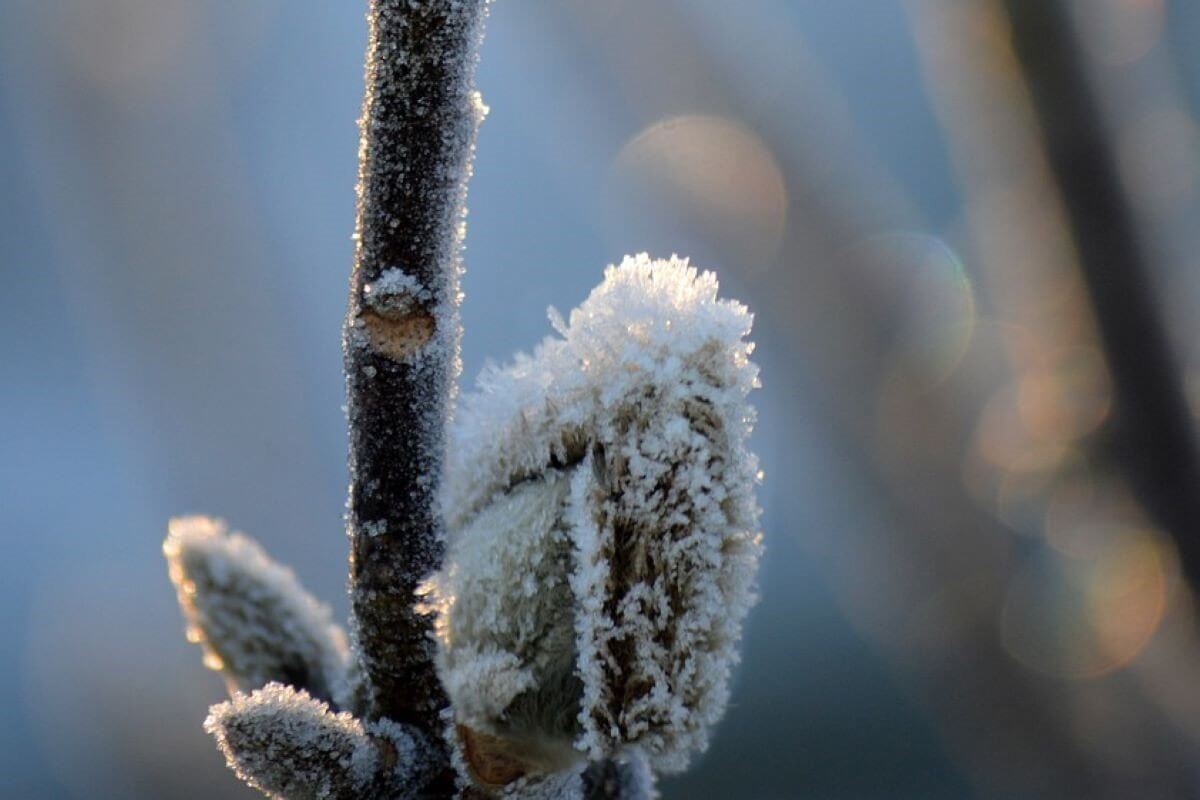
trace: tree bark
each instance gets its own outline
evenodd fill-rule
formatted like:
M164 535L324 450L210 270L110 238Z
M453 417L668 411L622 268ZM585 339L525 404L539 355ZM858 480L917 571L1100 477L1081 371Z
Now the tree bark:
M465 193L475 135L484 110L471 84L487 0L370 0L365 101L362 111L355 257L343 338L348 397L350 485L347 519L354 641L367 686L370 717L414 723L424 731L439 732L446 700L434 671L431 617L416 610L414 593L421 581L440 565L444 548L438 505L447 419L459 366L459 281Z

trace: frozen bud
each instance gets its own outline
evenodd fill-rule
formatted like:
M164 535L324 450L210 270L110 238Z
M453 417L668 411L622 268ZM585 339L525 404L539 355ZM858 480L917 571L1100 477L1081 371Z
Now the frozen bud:
M180 603L188 623L188 638L204 646L206 664L223 672L232 691L254 689L273 681L290 684L324 700L339 699L346 693L349 656L345 634L332 620L330 610L303 590L292 571L272 561L254 541L238 533L230 534L220 521L205 517L172 518L163 548Z
M445 568L427 586L429 605L439 611L439 670L452 702L466 759L477 782L502 785L521 776L561 770L574 759L600 760L637 750L659 771L677 771L707 743L708 731L723 713L743 618L751 605L760 544L754 491L759 469L745 445L754 417L746 396L757 384L757 368L749 361L751 314L738 302L717 299L717 280L677 259L656 262L641 254L607 270L604 281L566 321L551 312L558 334L508 366L485 369L477 392L463 399L450 448L444 499L450 542Z
M365 797L417 798L435 761L431 756L432 750L424 735L406 726L385 720L366 725L345 712L334 714L327 705L302 692L274 682L250 694L236 694L232 700L212 707L204 729L214 736L229 765L244 782L270 796L292 800L358 800Z

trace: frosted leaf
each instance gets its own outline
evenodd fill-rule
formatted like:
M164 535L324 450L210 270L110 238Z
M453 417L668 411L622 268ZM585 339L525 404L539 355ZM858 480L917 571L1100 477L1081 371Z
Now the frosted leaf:
M323 699L334 699L345 682L349 656L345 634L332 620L330 609L305 592L292 571L271 560L257 543L239 533L229 534L222 522L206 517L172 518L163 548L171 577L188 624L188 638L204 646L206 664L225 673L231 691L254 689L274 680L291 684Z
M485 369L476 392L463 398L453 435L442 502L450 534L447 563L429 585L430 606L439 609L440 672L460 723L520 747L532 775L545 769L539 758L566 745L596 761L635 745L657 770L684 769L691 753L706 747L709 727L723 714L742 621L754 600L753 587L760 548L756 499L757 462L744 446L755 417L746 395L758 385L756 367L749 361L751 316L742 304L718 299L715 275L698 272L679 259L653 261L643 253L607 270L604 280L553 337L507 366Z
M386 720L365 725L346 712L334 714L327 705L304 693L274 682L250 694L236 694L232 700L212 707L203 727L214 736L229 765L244 782L270 796L290 800L356 800L367 797L407 798L419 796L424 783L435 764L428 740L414 729Z

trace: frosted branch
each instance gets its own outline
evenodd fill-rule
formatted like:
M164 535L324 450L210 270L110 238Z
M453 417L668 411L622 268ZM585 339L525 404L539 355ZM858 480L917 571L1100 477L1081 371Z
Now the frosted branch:
M257 543L239 533L229 534L222 522L202 516L172 519L163 548L168 561L169 572L188 623L188 639L203 645L206 664L224 673L232 691L256 689L272 681L288 683L324 700L342 699L349 656L344 632L332 622L330 610L310 596L301 586L292 571L272 561Z
M486 0L371 0L368 16L370 32L366 63L366 93L362 115L355 261L344 338L350 432L351 487L347 525L351 543L351 585L355 643L368 689L371 716L418 723L425 730L437 730L446 699L434 673L430 618L413 609L416 584L441 564L443 545L435 499L441 482L445 427L458 368L460 251L464 227L464 199L476 129L484 110L471 85Z
M345 712L333 714L327 705L304 693L276 683L249 694L236 694L232 700L212 707L204 729L214 736L229 765L244 782L270 796L290 800L391 800L421 796L426 780L439 767L426 737L408 726L386 721L366 725Z

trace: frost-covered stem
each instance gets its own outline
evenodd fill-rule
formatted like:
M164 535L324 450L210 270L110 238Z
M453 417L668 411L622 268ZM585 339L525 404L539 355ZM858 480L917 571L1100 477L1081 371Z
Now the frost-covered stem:
M439 728L438 713L447 703L433 670L429 617L414 610L413 593L421 579L439 565L443 553L436 499L442 471L444 430L458 367L459 322L457 312L464 197L474 138L483 110L471 85L486 0L370 0L364 108L362 114L355 260L344 337L348 395L351 482L347 525L351 543L351 583L355 643L370 692L370 716L416 723L426 731Z

